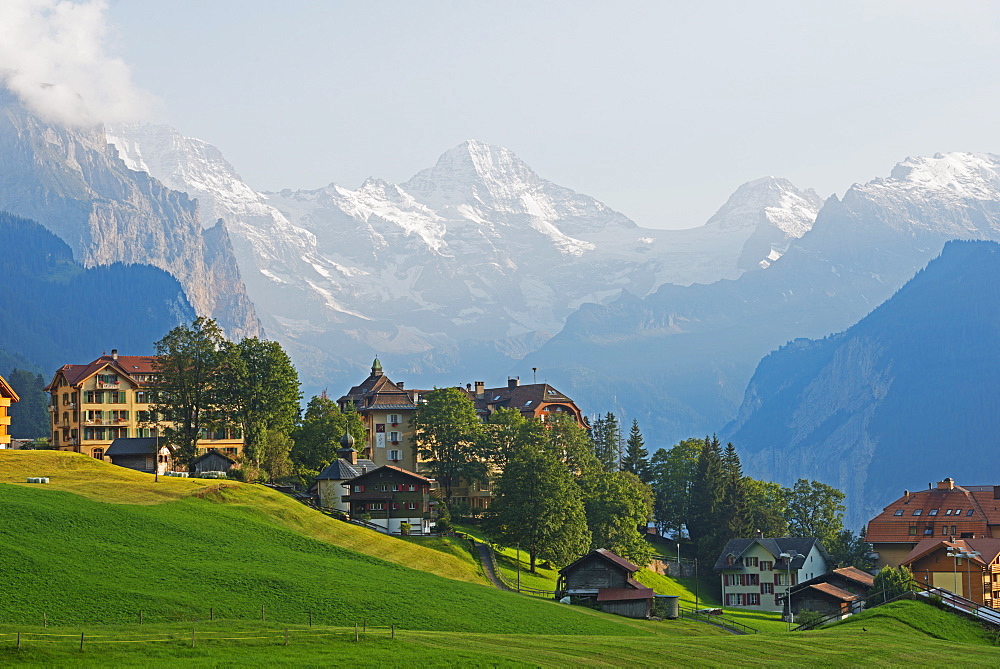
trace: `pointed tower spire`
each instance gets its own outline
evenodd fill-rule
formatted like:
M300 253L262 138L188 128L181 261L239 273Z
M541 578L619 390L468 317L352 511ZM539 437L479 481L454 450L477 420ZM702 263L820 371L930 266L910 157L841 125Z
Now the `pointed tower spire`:
M383 371L381 363L377 356L372 363L371 373L373 377L379 377L383 375Z

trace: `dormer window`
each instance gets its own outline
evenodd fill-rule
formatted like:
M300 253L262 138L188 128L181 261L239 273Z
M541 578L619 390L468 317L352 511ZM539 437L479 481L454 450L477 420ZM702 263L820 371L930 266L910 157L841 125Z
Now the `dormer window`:
M962 509L955 509L954 511L954 515L958 516L961 515L962 511Z
M973 509L969 509L966 515L969 516L975 515L974 514L975 510Z
M918 516L922 515L922 509L915 509L912 513L913 516Z
M902 516L904 512L902 509L898 509L894 512L894 516Z
M928 515L930 516L934 516L938 515L939 509L930 509Z
M726 564L729 565L734 565L735 563L735 557L731 554L726 556Z
M945 515L952 515L952 511L951 509L947 509Z

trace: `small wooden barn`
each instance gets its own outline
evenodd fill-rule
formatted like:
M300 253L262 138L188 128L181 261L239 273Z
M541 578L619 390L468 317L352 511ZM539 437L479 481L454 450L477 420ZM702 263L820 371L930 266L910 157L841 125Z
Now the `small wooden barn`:
M115 465L144 472L163 474L172 467L172 453L169 447L154 437L124 438L120 437L115 439L104 453L105 458L110 460Z
M651 616L654 591L636 581L632 576L641 568L610 551L603 549L596 549L560 570L556 596L560 598L568 596L573 599L595 601L603 611L633 618L645 618Z
M236 465L236 461L216 450L208 450L208 451L192 460L190 464L191 471L197 476L205 472L228 472L232 467Z

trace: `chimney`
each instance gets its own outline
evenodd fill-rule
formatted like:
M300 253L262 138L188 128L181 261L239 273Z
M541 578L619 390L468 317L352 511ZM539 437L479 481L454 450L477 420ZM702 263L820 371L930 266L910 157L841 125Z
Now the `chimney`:
M904 498L905 496L908 500L909 494L910 494L908 490L904 490Z
M756 539L757 538L763 538L763 534L761 530L757 529L755 532Z
M404 382L400 381L399 381L395 383L399 389L404 389Z
M994 485L993 488L993 498L996 500L1000 500L1000 485Z
M954 482L951 477L947 477L942 481L938 482L937 487L938 490L954 490Z
M475 395L477 399L483 399L485 396L485 382L481 381L475 381Z
M112 349L111 354L113 360L117 360L118 358L118 350L116 349Z
M512 389L519 386L519 377L508 377L508 389Z

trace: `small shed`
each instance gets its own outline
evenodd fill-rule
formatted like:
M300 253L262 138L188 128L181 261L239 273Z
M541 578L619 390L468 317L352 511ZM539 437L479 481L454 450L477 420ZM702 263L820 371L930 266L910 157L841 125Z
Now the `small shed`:
M216 450L208 450L203 454L192 460L190 464L191 471L197 476L201 475L204 472L227 472L238 463L234 460Z
M578 599L596 601L604 611L634 618L645 618L651 616L654 593L652 589L644 586L631 577L642 568L604 548L593 551L560 570L556 598L568 596Z
M154 437L120 438L115 439L104 453L105 457L109 458L114 465L149 473L156 472L162 474L169 470L172 465L172 452L166 444Z
M792 613L796 615L803 610L815 611L825 615L839 614L842 619L858 610L873 587L874 577L869 573L855 567L843 567L801 583L791 589ZM779 595L783 601L785 595Z

